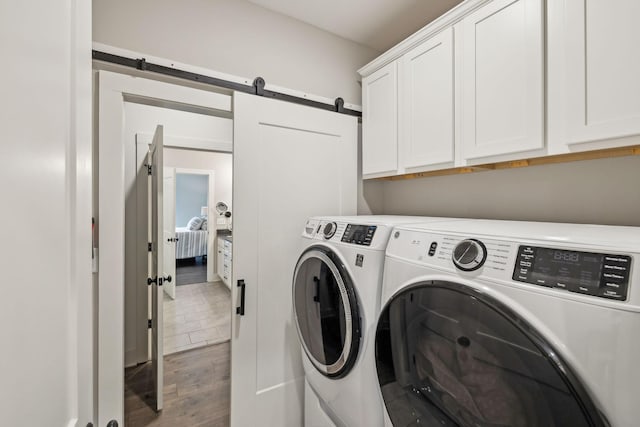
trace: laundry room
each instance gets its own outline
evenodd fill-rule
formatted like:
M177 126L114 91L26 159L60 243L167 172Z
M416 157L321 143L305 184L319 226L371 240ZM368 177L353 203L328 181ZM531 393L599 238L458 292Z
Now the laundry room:
M4 248L10 286L2 311L16 328L5 339L18 344L6 356L0 404L8 425L103 426L283 426L290 427L511 426L632 427L640 414L635 388L640 379L634 368L640 349L630 338L640 331L640 280L635 264L640 258L640 61L637 54L639 8L635 1L467 0L302 3L294 0L106 1L35 0L43 16L34 16L28 4L6 4L1 14L7 49L7 117L17 117L7 127L7 148L6 183L34 173L7 189L9 207L1 215L7 224L35 224L8 232L15 249ZM24 242L36 243L48 256L34 264ZM33 49L33 40L48 41L51 55ZM26 105L24 94L36 91L43 100ZM34 401L43 402L31 419L25 416ZM46 364L33 357L49 348ZM15 340L29 331L33 340Z

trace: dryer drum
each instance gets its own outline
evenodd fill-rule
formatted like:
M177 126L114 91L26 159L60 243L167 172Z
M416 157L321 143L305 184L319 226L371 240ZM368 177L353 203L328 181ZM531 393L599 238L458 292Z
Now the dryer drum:
M320 246L312 246L302 254L296 266L293 282L293 298L294 314L299 337L307 357L324 376L339 378L349 373L357 358L360 342L360 315L352 280L339 257L328 248Z
M376 338L376 361L379 381L387 410L394 426L422 425L461 426L561 427L604 426L608 425L597 410L581 383L541 334L504 304L467 286L451 282L433 281L414 284L394 296L381 313Z

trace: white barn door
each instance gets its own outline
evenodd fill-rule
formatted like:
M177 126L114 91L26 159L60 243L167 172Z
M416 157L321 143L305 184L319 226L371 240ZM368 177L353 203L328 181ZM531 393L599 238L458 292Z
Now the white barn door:
M231 373L231 426L236 427L258 425L288 427L300 427L303 423L304 381L300 346L292 318L291 285L294 267L299 254L301 232L307 217L314 215L351 215L356 213L357 193L357 118L241 93L234 93L234 142L233 187L234 223L232 299L233 303Z

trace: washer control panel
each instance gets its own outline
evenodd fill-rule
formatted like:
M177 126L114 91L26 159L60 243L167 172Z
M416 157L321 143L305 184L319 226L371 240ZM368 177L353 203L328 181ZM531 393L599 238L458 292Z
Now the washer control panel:
M564 289L568 291L590 295L598 297L625 301L627 297L631 264L631 257L627 255L610 254L576 251L524 245L520 245L518 251L512 279L517 281L541 286Z

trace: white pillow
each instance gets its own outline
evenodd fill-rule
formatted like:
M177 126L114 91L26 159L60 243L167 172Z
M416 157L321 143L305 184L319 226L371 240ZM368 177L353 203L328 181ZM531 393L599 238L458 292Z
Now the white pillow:
M200 229L204 231L207 231L208 229L207 219L203 219L203 221Z
M187 228L192 231L199 230L201 227L203 222L203 218L199 217L192 217L187 224Z

